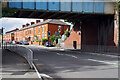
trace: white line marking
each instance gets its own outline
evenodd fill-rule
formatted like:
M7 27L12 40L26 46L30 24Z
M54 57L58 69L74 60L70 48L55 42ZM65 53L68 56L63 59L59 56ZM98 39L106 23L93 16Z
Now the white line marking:
M36 67L33 63L32 64L34 68L37 73L37 74L40 79L41 80L42 80L41 76Z
M91 61L98 62L108 64L114 65L118 65L118 63L115 63L103 61L92 59L87 59Z

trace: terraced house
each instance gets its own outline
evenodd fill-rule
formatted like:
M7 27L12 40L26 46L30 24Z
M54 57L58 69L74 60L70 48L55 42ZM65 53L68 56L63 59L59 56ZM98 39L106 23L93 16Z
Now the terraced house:
M21 26L23 27L19 30L16 30L14 33L14 40L17 41L29 41L30 44L39 44L41 43L37 43L36 40L36 39L40 40L43 39L47 39L48 37L47 31L50 31L50 36L54 35L56 31L57 33L59 28L60 30L60 35L65 34L63 33L67 30L70 30L70 25L69 25L62 21L54 19L50 19L46 20L44 18L43 22L40 22L40 20L36 20L36 24L35 22L31 22L31 24L26 23L28 24L24 25ZM5 33L4 37L6 35ZM6 38L5 39L6 41Z

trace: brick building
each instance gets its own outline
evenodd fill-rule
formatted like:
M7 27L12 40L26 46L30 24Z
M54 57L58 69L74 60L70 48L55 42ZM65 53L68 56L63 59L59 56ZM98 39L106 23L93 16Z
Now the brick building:
M72 30L69 37L68 37L64 43L64 47L69 48L74 48L73 45L74 41L76 41L77 47L77 49L81 48L84 51L97 51L95 52L100 51L115 51L113 52L117 51L118 41L118 24L116 20L114 19L114 15L101 15L97 16L90 16L92 17L88 19L84 21L83 20L81 26L75 26ZM120 28L119 29L120 31Z
M14 31L15 32L20 29L17 28L16 29L9 31L7 31L3 37L3 40L9 41L13 41L15 39L14 35Z
M39 44L34 40L38 39L39 40L43 39L47 39L48 37L47 31L50 31L50 36L54 35L56 31L57 33L58 31L59 26L61 31L60 34L60 35L64 34L64 33L67 29L70 30L70 25L69 25L62 21L54 19L50 19L46 20L44 18L43 22L40 22L40 20L36 20L36 24L35 22L31 22L31 24L26 23L28 24L24 25L21 26L23 27L19 30L17 30L13 32L11 31L10 35L12 33L14 33L14 40L17 41L29 41L30 44ZM8 39L5 37L6 36L8 35L6 34L4 35L5 39L6 40L6 38L7 40L11 40L12 39Z

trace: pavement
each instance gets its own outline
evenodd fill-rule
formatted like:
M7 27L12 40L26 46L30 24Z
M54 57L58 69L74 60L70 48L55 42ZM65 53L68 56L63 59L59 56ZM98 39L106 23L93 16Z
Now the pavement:
M21 56L15 53L8 50L3 50L2 53L2 80L40 80L38 77L38 76L35 70L31 69L29 69L30 67L26 60Z
M118 80L118 56L112 56L98 55L86 53L84 53L77 51L78 52L72 51L61 50L46 48L39 46L34 46L28 45L30 46L25 46L33 51L34 55L34 59L35 59L34 63L35 63L39 72L46 74L54 78L55 79L66 80L66 79L70 80L71 79L76 80L74 79L83 80L90 80L88 79L97 80L101 79L104 80Z
M95 53L91 52L86 52L88 51L84 52L86 51L83 52L79 49L66 49L59 47L47 47L39 45L40 46L36 45L29 45L29 46L42 48L47 49L60 51L64 51L76 53L85 53L95 55L101 55L105 56L118 57L119 55L119 53L107 52L96 53L94 52ZM23 45L22 44L22 46L23 46Z

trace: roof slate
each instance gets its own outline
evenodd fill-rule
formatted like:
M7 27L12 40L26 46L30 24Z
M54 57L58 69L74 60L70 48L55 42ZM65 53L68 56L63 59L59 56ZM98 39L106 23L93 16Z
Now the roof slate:
M28 29L29 28L41 25L46 24L53 24L64 25L68 25L68 24L64 22L59 20L60 19L48 19L48 20L35 24L31 25L27 27L21 28L20 30Z

